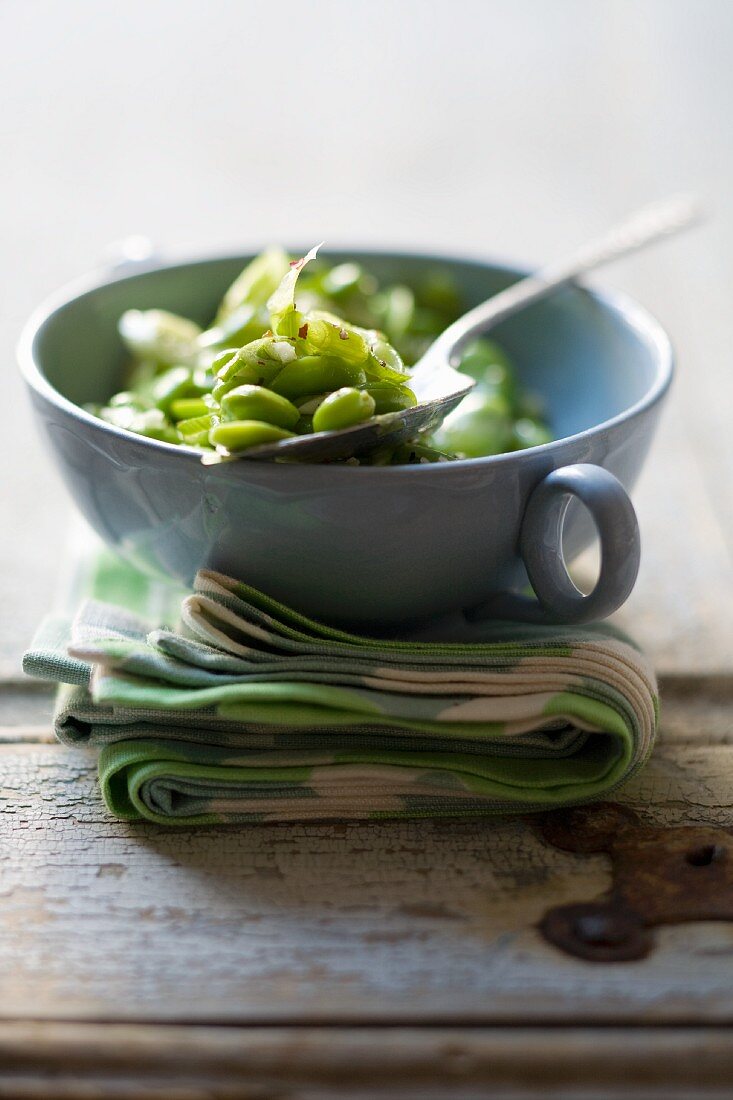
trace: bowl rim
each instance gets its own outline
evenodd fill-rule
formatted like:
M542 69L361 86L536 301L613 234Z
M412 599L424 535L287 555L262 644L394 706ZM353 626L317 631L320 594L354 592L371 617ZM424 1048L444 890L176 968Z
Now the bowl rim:
M305 471L316 477L315 471L328 471L329 476L367 477L375 474L380 478L431 472L474 469L520 461L526 456L547 453L561 446L579 443L600 432L605 432L639 415L660 401L670 386L674 373L675 358L671 340L661 323L641 304L625 292L570 283L572 289L588 296L619 317L652 351L656 373L646 393L636 402L614 416L581 431L540 445L500 454L441 462L378 467L345 464L269 463L258 461L249 464L245 459L202 467L201 451L186 445L169 443L140 435L102 420L65 397L50 383L36 360L35 342L43 326L58 312L79 299L111 285L135 279L142 275L186 267L246 260L256 255L256 251L237 251L189 256L163 261L148 258L124 262L116 266L98 269L64 284L41 301L23 326L17 346L17 359L24 382L41 398L96 430L109 433L114 437L168 454L175 453L206 471L266 468L272 470ZM355 253L365 258L414 260L489 268L499 273L520 277L531 273L532 268L499 259L484 256L426 252L415 249L379 249L356 246L340 246L323 252L344 261Z

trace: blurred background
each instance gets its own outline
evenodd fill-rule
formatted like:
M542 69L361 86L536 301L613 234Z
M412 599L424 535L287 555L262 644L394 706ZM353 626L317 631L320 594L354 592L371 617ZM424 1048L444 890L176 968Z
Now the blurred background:
M733 2L720 0L454 0L440 5L423 0L279 0L277 5L241 0L126 0L123 5L84 0L3 0L0 5L2 289L0 328L5 402L0 571L19 580L3 586L4 616L13 633L0 622L0 667L15 667L18 631L28 638L50 598L70 507L40 447L13 362L16 339L26 316L46 293L103 262L109 245L128 234L147 234L164 256L254 248L273 242L394 245L507 258L532 264L558 255L649 200L682 190L698 191L712 214L704 228L610 269L597 279L636 294L668 327L679 352L680 372L659 442L637 497L643 533L654 520L654 542L634 597L637 622L657 597L654 553L680 554L680 574L696 572L673 532L690 500L707 499L721 522L706 535L717 567L715 585L701 575L689 589L686 628L693 636L704 615L723 615L719 586L730 574L730 551L721 532L733 530L732 369L733 191Z

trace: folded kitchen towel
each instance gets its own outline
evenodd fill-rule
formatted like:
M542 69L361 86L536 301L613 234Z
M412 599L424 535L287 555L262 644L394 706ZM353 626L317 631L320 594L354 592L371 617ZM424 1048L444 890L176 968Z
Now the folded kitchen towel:
M606 796L642 764L652 748L658 717L656 683L647 661L632 642L606 623L580 628L505 623L452 625L445 623L394 638L352 634L309 619L240 581L202 570L167 625L159 619L170 612L170 591L102 552L76 617L56 616L45 620L24 659L27 673L60 682L55 718L57 736L66 744L98 746L101 789L108 808L119 818L182 825L240 822L459 816L526 811L579 803Z

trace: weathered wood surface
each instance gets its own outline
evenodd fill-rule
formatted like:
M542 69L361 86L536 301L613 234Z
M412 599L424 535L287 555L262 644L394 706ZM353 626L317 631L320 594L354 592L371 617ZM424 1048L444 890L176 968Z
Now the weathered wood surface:
M424 1022L719 1022L733 1020L733 923L669 927L657 933L658 947L645 962L594 967L561 954L541 940L535 926L548 907L592 899L610 885L608 859L573 855L546 846L529 821L511 820L286 826L180 831L111 822L97 797L93 757L55 745L5 744L0 747L0 787L8 802L1 822L3 869L0 903L0 1017L271 1023ZM624 789L623 800L653 822L671 825L702 823L733 828L733 748L728 744L685 743L678 738L660 746L647 770Z
M727 1029L651 1029L633 1032L615 1027L598 1031L576 1028L564 1030L562 1044L554 1030L526 1028L352 1028L252 1029L118 1025L21 1024L0 1025L0 1063L5 1069L0 1095L33 1100L102 1097L106 1100L297 1100L444 1100L483 1100L487 1095L523 1100L594 1100L618 1094L626 1100L688 1100L704 1087L707 1095L725 1096L733 1075L733 1033Z

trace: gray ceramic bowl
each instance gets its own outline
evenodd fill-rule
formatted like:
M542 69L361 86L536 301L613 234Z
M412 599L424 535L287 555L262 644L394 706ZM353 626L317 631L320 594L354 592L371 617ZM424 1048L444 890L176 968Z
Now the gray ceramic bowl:
M639 555L638 526L627 493L641 469L672 373L672 354L666 334L646 312L625 298L570 288L504 323L495 333L516 361L523 382L543 395L557 442L520 452L446 464L386 468L283 465L243 461L204 468L196 451L136 436L96 419L78 406L105 398L121 387L124 357L115 322L126 308L161 307L208 322L221 295L249 257L240 255L111 274L105 281L74 286L44 305L25 328L19 357L38 420L56 465L83 514L109 545L140 568L189 583L200 566L240 577L309 614L333 621L377 626L418 621L453 610L581 622L607 615L626 598L635 580ZM455 278L469 306L478 303L514 280L521 272L494 264L414 254L333 252L330 259L355 258L383 279L412 281L428 268L443 267ZM594 534L589 511L601 535L602 569L594 592L583 597L568 579L564 564L588 545ZM510 594L527 585L528 574L540 603Z

